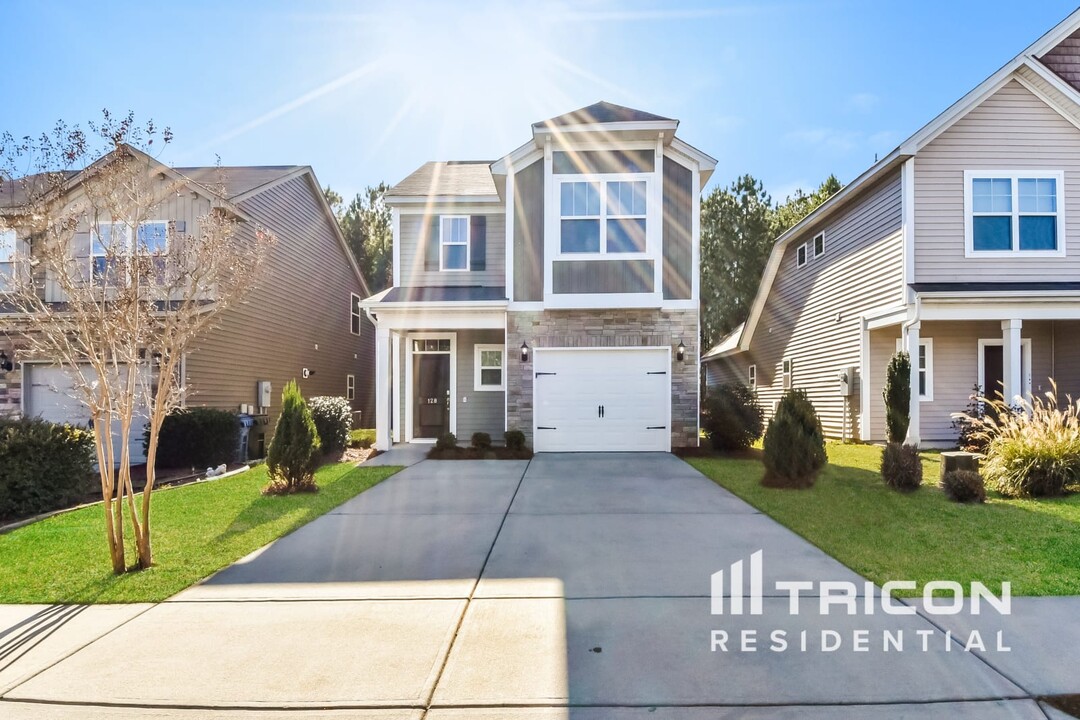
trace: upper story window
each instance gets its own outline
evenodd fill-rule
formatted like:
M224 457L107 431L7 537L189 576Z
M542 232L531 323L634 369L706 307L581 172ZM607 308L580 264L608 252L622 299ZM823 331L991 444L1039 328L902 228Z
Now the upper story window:
M808 253L808 248L805 243L798 246L796 252L797 267L802 267L807 263Z
M986 173L967 171L966 176L966 249L968 256L980 257L1019 254L1050 255L1064 255L1062 206L1063 176L1060 172L1014 173Z
M589 253L593 254L616 253L646 253L647 202L648 184L646 180L605 180L569 180L560 182L560 249L562 253Z
M825 233L823 232L816 235L813 240L813 253L815 258L822 256L825 252Z
M757 373L756 364L751 364L748 368L748 386L751 391L757 391Z
M17 243L17 236L15 230L4 230L0 232L0 292L7 290L13 277L15 256Z
M90 254L92 278L96 284L115 283L118 279L117 272L119 265L134 253L149 258L158 283L165 282L165 266L167 261L168 239L168 223L164 221L143 222L137 225L135 243L132 242L131 227L123 223L99 223L92 230Z
M440 220L440 271L467 271L469 267L469 233L470 221L469 216L442 216Z
M361 335L361 297L354 293L350 293L350 329L352 334L357 335Z

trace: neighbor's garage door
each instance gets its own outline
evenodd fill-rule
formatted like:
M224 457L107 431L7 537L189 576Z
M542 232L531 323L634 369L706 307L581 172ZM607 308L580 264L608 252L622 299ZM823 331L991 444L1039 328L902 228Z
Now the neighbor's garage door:
M28 393L24 408L26 416L38 416L51 422L87 427L90 423L90 414L88 408L78 400L72 379L64 369L53 366L30 364L25 366L26 385ZM144 463L146 459L143 447L143 430L146 420L145 406L138 405L128 440L133 465ZM118 421L114 424L113 441L114 452L118 463L120 450L120 427Z
M535 447L536 451L670 451L670 352L668 348L587 349L540 349L535 351L534 368Z

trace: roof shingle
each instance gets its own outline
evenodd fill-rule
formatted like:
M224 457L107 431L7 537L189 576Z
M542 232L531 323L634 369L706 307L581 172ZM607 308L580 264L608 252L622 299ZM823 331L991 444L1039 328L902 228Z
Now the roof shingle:
M388 193L389 196L420 197L449 196L467 196L480 197L497 195L497 190L491 173L489 161L435 161L426 163L392 188Z

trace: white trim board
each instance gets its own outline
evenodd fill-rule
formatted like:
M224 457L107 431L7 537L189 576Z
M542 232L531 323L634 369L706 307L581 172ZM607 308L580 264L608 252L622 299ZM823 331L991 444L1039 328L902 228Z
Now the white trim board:
M406 333L404 337L406 358L405 369L405 442L414 442L414 427L413 418L414 399L413 374L414 374L412 340L417 339L450 339L450 349L448 353L450 357L450 423L449 432L456 434L457 428L457 332L429 333L420 333ZM419 438L415 440L419 442L427 441L431 443L434 439ZM446 350L442 352L421 353L424 354L447 354Z
M1004 353L1004 338L980 338L977 342L978 351L977 364L978 371L977 381L985 397L993 397L986 392L999 392L995 389L991 391L986 387L985 376L985 364L984 351L986 346L1001 346ZM1028 338L1021 338L1021 347L1023 367L1024 371L1021 376L1023 398L1030 400L1032 384L1032 340Z

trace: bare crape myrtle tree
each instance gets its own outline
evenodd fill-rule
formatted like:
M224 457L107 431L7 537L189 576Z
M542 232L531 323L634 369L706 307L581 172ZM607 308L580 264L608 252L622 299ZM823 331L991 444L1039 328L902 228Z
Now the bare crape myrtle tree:
M105 110L103 119L81 128L60 123L50 132L34 137L0 136L0 229L15 230L16 250L0 282L0 333L21 339L18 361L46 362L63 368L72 379L73 396L87 408L94 434L108 548L114 573L127 572L125 526L129 521L135 557L131 570L152 566L151 500L155 482L155 458L162 421L183 399L182 359L223 310L242 301L258 281L274 237L242 219L242 214L225 200L220 188L194 185L155 158L172 139L169 129L159 130L152 121L138 125L131 114L118 119ZM133 493L130 445L148 433L146 483L140 499ZM175 210L198 195L208 209L193 222L177 220Z

